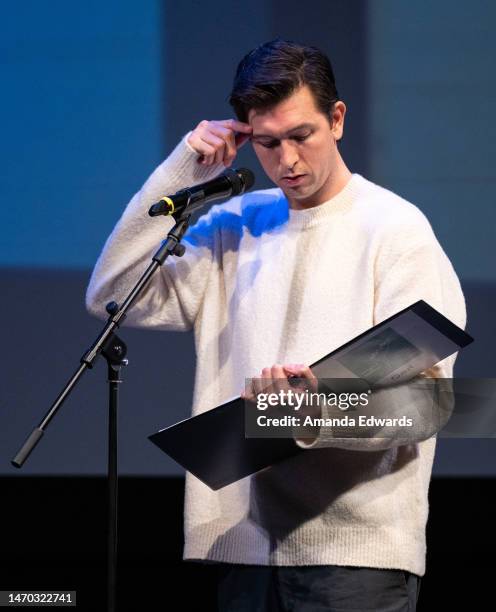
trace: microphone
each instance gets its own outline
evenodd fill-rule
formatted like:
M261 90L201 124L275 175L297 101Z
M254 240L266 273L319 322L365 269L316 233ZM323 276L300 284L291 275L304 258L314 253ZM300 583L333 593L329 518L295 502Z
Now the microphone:
M148 212L151 217L162 215L168 216L183 212L186 208L188 213L192 212L207 203L241 194L248 190L253 186L255 178L252 171L245 168L239 169L228 169L217 177L209 181L189 188L183 189L172 195L163 197L156 203L151 206Z

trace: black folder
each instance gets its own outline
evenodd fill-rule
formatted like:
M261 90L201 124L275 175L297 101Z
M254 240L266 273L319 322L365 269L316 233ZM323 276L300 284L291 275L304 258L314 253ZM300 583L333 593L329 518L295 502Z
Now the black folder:
M338 379L358 378L364 380L369 388L398 384L411 379L472 342L473 338L428 304L421 300L408 307L356 337L311 365L312 370L317 378ZM163 429L148 437L153 443L212 489L216 490L278 462L304 452L312 452L299 447L292 438L249 438L245 436L245 400L238 397L217 407Z

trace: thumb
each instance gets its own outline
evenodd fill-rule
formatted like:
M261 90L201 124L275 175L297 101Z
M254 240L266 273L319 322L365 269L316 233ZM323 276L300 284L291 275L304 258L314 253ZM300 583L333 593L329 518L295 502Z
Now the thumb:
M303 370L306 367L302 364L288 364L283 366L283 369L292 375L297 375L301 374Z

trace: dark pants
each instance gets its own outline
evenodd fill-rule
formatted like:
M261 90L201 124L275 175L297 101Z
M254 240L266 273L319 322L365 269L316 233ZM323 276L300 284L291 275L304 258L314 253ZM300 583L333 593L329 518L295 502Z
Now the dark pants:
M363 612L367 611L382 612L415 612L420 586L420 578L414 574L400 570L387 570L355 567L325 566L276 567L220 564L218 570L218 612Z

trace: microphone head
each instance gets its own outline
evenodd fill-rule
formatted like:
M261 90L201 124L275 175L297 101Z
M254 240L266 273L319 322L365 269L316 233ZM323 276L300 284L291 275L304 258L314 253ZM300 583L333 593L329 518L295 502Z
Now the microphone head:
M237 170L238 175L240 175L243 182L243 189L242 193L249 190L253 187L255 181L255 177L253 172L249 169L245 168L241 168Z
M231 197L242 194L250 189L254 184L255 178L253 173L251 170L244 168L236 169L232 168L225 171L223 175L227 177L232 187Z

